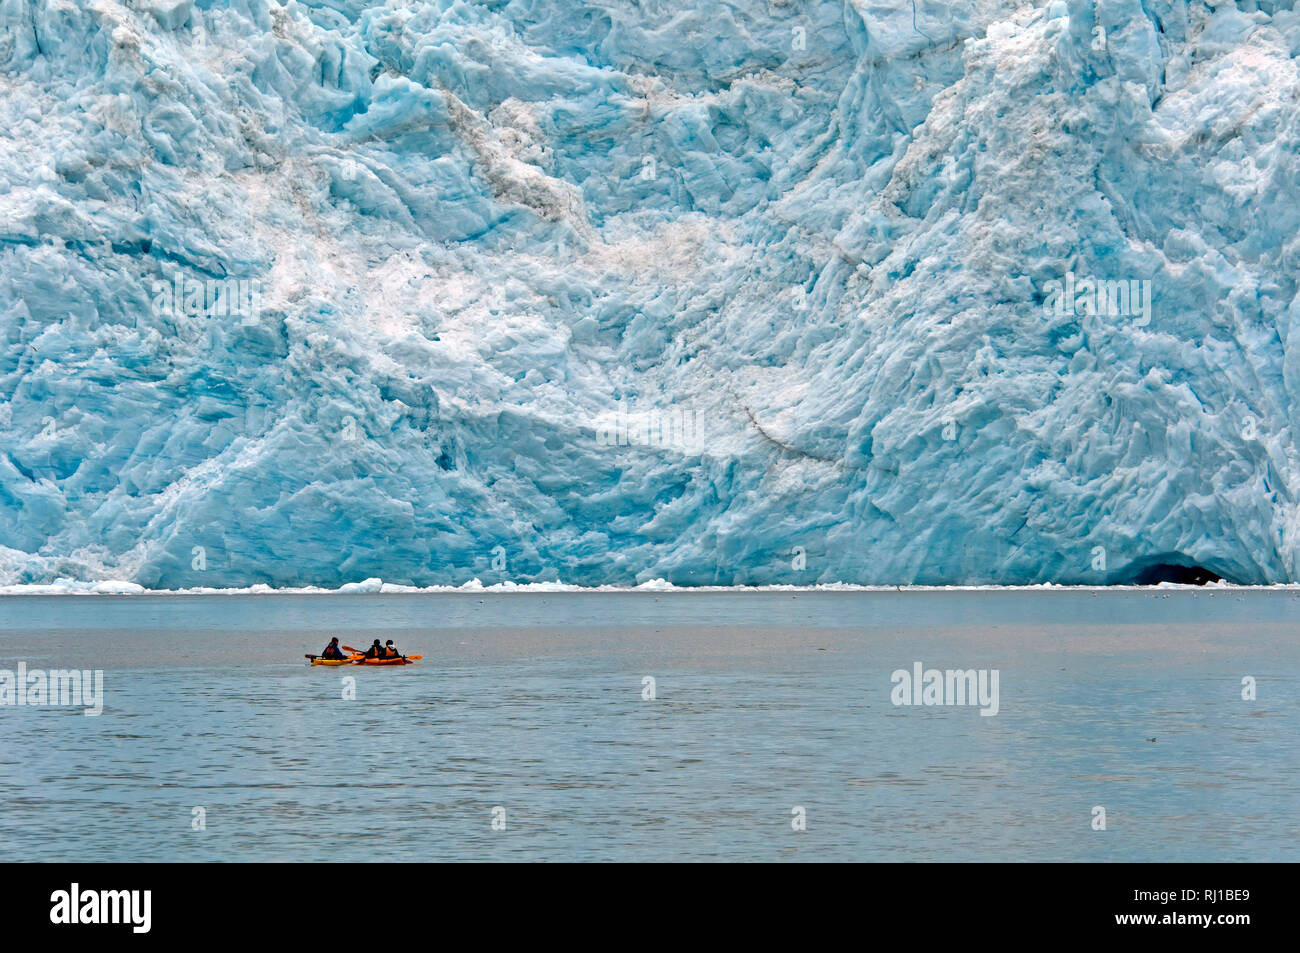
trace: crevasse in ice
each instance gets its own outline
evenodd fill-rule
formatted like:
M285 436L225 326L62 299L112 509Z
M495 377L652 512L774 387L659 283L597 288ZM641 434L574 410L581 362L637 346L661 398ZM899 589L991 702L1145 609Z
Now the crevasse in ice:
M575 584L1074 583L1131 581L1153 563L1195 564L1247 584L1300 579L1296 432L1300 390L1300 17L1282 2L922 0L606 0L602 3L314 0L0 0L0 584L121 579L147 587L336 585L376 576L400 584L559 580Z

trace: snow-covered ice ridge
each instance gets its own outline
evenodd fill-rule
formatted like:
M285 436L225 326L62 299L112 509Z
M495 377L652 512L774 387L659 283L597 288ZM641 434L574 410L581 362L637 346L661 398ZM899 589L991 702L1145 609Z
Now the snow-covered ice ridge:
M1300 581L1300 394L1300 17L1286 2L817 0L604 0L599 4L503 0L0 0L0 584L166 588L339 587L372 576L399 587L554 582L576 585L941 585L1132 583L1152 562L1202 566L1243 585Z
M1270 586L1241 586L1221 581L1202 585L1164 582L1154 585L1095 585L1061 586L1050 583L1015 586L874 586L837 583L806 586L780 584L767 586L700 586L678 587L662 579L649 580L634 587L607 585L584 587L556 581L519 583L507 581L485 586L477 577L457 586L411 586L387 583L375 577L329 589L318 587L273 588L264 584L235 588L147 589L137 583L121 580L81 581L63 580L48 584L12 585L0 586L0 596L240 596L307 595L318 596L357 595L432 595L489 593L494 595L572 593L671 593L685 595L724 592L737 594L774 592L800 594L848 592L857 593L988 592L1119 593L1136 591L1165 594L1172 590L1218 593L1239 598L1249 593L1288 592L1300 597L1300 584L1278 584Z

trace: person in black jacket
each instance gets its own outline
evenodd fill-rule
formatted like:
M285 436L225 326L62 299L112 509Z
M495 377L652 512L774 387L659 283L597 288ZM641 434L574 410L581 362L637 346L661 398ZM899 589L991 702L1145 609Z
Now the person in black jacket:
M385 653L380 641L376 638L366 652L364 656L365 659L383 658Z
M401 657L400 654L394 645L393 640L389 639L385 645L385 658L397 658Z

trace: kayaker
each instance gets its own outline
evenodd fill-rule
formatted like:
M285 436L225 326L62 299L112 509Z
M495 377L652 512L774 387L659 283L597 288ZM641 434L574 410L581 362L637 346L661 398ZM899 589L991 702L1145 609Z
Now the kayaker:
M384 657L384 650L379 640L376 638L373 643L364 654L364 658L369 659L376 659Z
M400 657L400 654L395 647L393 642L390 638L385 645L385 657L390 658L396 658Z
M333 637L323 651L320 657L324 659L343 659L345 657L339 646L339 641L338 637Z

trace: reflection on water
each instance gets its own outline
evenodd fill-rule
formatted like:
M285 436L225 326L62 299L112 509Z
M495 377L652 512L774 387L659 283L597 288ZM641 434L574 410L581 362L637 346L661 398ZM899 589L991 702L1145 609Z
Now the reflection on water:
M263 860L668 859L1015 860L1296 860L1300 823L1297 690L1300 598L1294 592L1106 592L476 594L393 596L19 597L0 600L0 667L103 668L106 698L102 717L56 708L0 707L0 850L6 860ZM983 718L976 707L894 707L890 674L919 662L939 668L1000 670L1000 713ZM425 660L400 669L311 668L301 655L321 650L331 633L354 645L386 637ZM1244 676L1257 678L1257 700L1240 698ZM1107 830L1092 830L1094 806L1106 807ZM806 809L807 830L791 829L796 806ZM493 830L493 807L504 807L505 830ZM654 699L643 698L645 675L654 677ZM191 829L201 807L206 830Z

